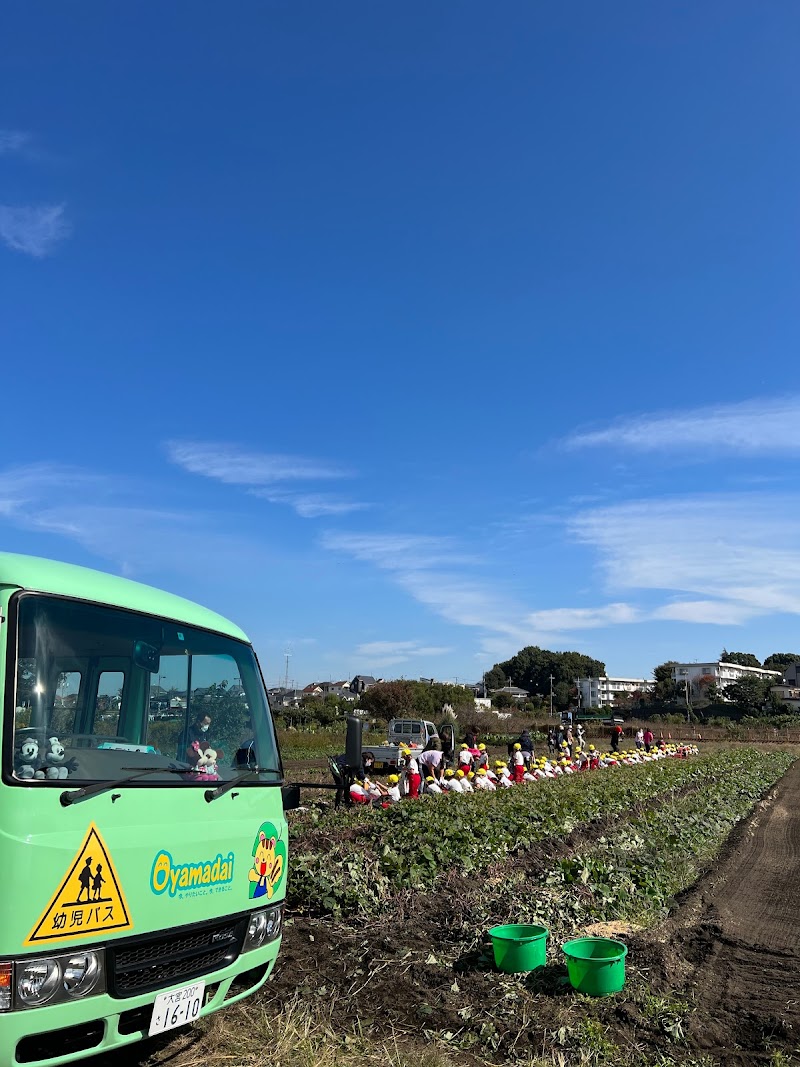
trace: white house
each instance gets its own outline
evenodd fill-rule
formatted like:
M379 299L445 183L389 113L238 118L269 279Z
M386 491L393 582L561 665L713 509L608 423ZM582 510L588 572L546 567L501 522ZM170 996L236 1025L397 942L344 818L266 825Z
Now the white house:
M795 713L800 709L800 688L790 685L773 685L771 688L771 693L778 697L779 700Z
M579 678L574 680L580 694L580 707L585 708L597 707L602 708L611 707L637 692L646 692L652 685L654 680L641 678L624 678L603 676L599 678Z
M491 691L493 696L500 694L505 694L518 701L526 701L530 694L529 691L517 686L508 685L501 688L497 689Z
M672 669L672 680L678 685L689 688L689 695L700 695L705 687L698 684L702 678L713 679L713 683L721 690L745 677L756 677L768 680L773 683L779 683L783 676L782 672L769 670L722 661L706 662L680 663L674 665Z

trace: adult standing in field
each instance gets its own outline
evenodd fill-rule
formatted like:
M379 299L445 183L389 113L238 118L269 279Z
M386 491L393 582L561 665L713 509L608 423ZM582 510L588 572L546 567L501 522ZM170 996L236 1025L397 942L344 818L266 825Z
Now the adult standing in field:
M534 751L534 747L531 735L529 729L524 729L518 738L518 742L526 765L533 759Z
M622 727L615 722L611 729L610 738L611 748L613 752L618 752L620 740L625 736Z
M464 744L470 749L476 748L478 743L478 736L477 729L473 724L466 729L464 740Z
M430 737L423 751L425 752L432 751L437 751L442 752L443 748L442 741L438 734L437 734Z
M644 732L643 728L639 728L636 732L635 739L635 745L637 750L641 750L644 745Z
M649 753L653 744L654 738L652 731L648 726L646 730L644 730L643 735L643 739L645 750Z
M577 743L579 747L583 748L585 741L585 731L583 725L579 722L576 728Z

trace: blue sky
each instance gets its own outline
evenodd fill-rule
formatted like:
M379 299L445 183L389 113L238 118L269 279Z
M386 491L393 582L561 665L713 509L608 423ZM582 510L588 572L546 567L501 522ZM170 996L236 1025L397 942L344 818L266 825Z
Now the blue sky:
M121 573L209 604L250 632L270 684L283 678L285 649L296 684L360 673L469 680L526 644L579 649L604 660L612 674L641 675L666 658L706 660L725 647L765 654L798 648L800 396L798 57L800 10L795 3L479 2L246 2L233 6L180 2L8 4L0 46L0 324L5 406L0 491L0 545Z

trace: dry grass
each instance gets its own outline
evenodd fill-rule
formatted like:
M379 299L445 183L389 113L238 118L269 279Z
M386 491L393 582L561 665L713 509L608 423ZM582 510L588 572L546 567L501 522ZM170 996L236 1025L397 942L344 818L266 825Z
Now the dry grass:
M455 1061L436 1049L396 1032L388 1026L380 1031L344 1028L336 1021L336 1002L310 1005L299 996L281 1006L259 997L214 1014L185 1035L180 1043L174 1040L143 1063L142 1067L261 1067L268 1063L272 1067L455 1067ZM460 1055L459 1063L471 1062Z

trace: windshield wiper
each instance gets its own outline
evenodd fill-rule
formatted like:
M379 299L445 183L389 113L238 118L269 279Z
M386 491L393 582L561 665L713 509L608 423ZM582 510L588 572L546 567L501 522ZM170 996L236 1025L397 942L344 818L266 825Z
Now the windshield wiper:
M62 792L59 799L62 806L66 807L107 791L123 786L132 781L145 776L156 773L179 774L185 774L191 768L183 769L172 767L154 767L150 768L122 768L135 772L123 778L113 781L104 781L70 791L66 790Z
M249 769L245 772L233 779L223 782L215 788L206 790L204 796L206 801L210 803L226 794L229 791L253 775L264 773L274 773L282 776L282 771L279 769L254 767Z

